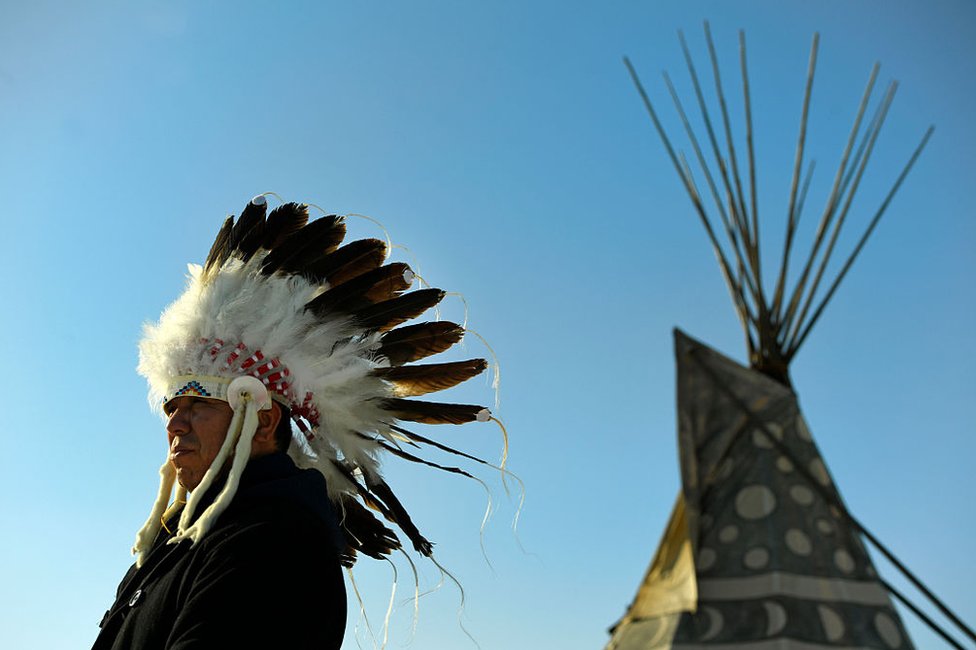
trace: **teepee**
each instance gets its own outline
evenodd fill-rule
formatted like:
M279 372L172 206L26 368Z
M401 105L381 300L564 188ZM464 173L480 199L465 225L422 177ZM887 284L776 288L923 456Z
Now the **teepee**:
M701 144L669 77L664 77L706 186L702 193L684 156L675 150L629 60L626 65L711 242L745 332L750 368L740 365L681 332L675 331L678 407L678 440L682 487L662 539L636 595L622 619L613 626L607 650L689 649L694 648L808 650L823 648L871 648L905 650L914 647L892 602L892 595L916 610L877 574L863 542L870 541L899 568L903 566L848 512L800 411L789 375L790 363L829 302L932 133L930 127L837 274L828 279L827 267L894 95L892 82L866 120L879 67L872 69L811 246L795 279L788 278L797 228L810 180L810 171L803 173L807 120L819 39L814 36L807 74L786 224L785 241L772 287L765 284L761 264L751 107L744 35L739 38L745 126L745 168L737 155L714 46L707 24L705 30L722 130L714 128L695 65L683 36L679 35L707 137ZM709 165L702 149L710 149L715 162Z

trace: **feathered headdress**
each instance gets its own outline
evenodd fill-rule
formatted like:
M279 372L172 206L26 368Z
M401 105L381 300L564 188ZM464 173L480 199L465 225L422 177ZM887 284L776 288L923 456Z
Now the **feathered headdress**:
M343 244L345 219L334 214L309 222L307 205L285 203L267 214L264 195L252 198L238 219L227 217L203 266L189 265L188 287L155 324L147 325L140 346L139 372L148 379L151 403L160 406L177 396L192 395L228 401L235 412L222 448L184 507L175 539L201 539L233 498L257 425L257 410L270 407L269 398L287 406L304 440L290 446L289 453L300 467L312 467L323 473L348 541L342 561L351 565L357 551L379 559L401 545L396 535L363 506L379 512L403 531L420 554L431 555L431 543L423 537L379 471L378 457L383 450L407 459L430 464L400 449L400 441L421 442L452 450L397 426L399 420L435 424L493 420L486 407L406 399L449 388L481 373L487 366L485 359L409 365L458 344L465 330L455 323L439 321L400 326L437 304L446 294L437 288L408 291L415 276L405 263L385 263L388 248L382 240L366 239ZM132 549L142 558L157 533L175 482L175 471L169 462L163 464L158 498ZM225 484L215 501L193 521L198 502L233 452L233 461ZM178 488L177 501L186 499L186 490Z

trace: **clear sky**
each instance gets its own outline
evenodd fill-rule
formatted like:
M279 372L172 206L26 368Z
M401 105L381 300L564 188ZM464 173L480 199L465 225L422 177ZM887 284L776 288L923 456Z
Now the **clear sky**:
M0 329L5 346L0 504L0 647L84 649L130 560L128 548L151 503L165 446L162 423L146 407L144 382L134 373L139 330L181 291L186 262L202 262L221 220L260 191L380 219L408 251L395 252L435 285L465 294L472 327L492 344L502 365L500 415L511 434L510 466L528 486L517 537L510 531L516 503L506 497L496 474L484 474L497 506L480 548L478 530L486 499L480 485L449 475L388 464L388 475L466 594L463 623L482 648L600 648L632 597L651 558L680 485L676 452L671 328L677 326L740 361L746 351L712 253L620 61L629 54L673 130L678 127L658 72L665 68L688 91L675 30L684 29L699 60L704 60L701 20L710 19L735 104L737 29L747 30L759 154L762 226L773 251L780 245L807 57L813 31L821 32L821 55L812 105L810 154L819 161L805 224L811 231L871 66L881 60L881 78L902 84L851 216L852 233L870 217L929 123L937 133L837 297L793 365L793 379L808 421L849 508L973 625L976 620L974 425L972 415L976 261L976 127L976 5L966 0L774 2L291 2L16 2L0 1L0 184L4 253ZM390 647L473 648L457 621L460 592L450 583L422 599L413 637L410 567L401 559ZM363 560L354 573L373 628L379 637L393 574L390 565ZM463 448L497 459L501 440L492 424L434 433ZM353 600L346 646L372 647ZM493 402L491 387L478 381L453 393L457 401ZM940 647L910 613L902 613L919 647ZM462 301L449 296L441 316L463 319ZM435 567L419 562L422 588L437 586ZM378 236L372 223L352 220L353 236ZM484 356L483 344L471 337L466 352ZM881 574L903 584L876 555Z

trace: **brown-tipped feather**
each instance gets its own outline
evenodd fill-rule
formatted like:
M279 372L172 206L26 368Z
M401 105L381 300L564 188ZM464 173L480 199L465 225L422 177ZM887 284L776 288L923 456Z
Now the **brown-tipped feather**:
M485 460L453 448L395 425L390 424L390 428L394 431L403 436L413 443L420 443L427 444L443 451L466 458L481 464L491 466L493 466ZM408 452L398 449L392 453L402 457ZM458 468L449 468L436 466L447 471L454 471ZM421 459L417 459L414 461L429 464L429 461L425 461ZM392 450L397 448L384 444L385 447ZM468 476L471 476L459 468L458 471Z
M377 269L377 278L370 289L363 295L370 302L377 303L397 297L411 286L414 275L408 264L396 262Z
M388 411L398 419L429 424L462 424L476 420L479 413L486 410L484 406L474 405L451 404L394 398L390 398L381 401L381 407Z
M483 372L488 366L486 359L472 359L465 361L384 368L374 370L373 375L394 383L394 393L399 397L411 397L447 389L463 382Z
M382 338L377 354L384 356L395 366L419 360L447 350L462 339L465 330L459 325L448 321L435 321L406 326L389 331Z
M211 272L219 269L229 256L231 251L230 244L234 221L233 216L229 216L224 222L215 240L207 257L204 267L204 277L208 276Z
M389 486L380 477L367 477L367 484L372 493L386 504L392 516L393 523L397 524L412 542L416 551L428 557L432 554L432 543L422 535L397 497Z
M472 479L475 477L468 472L458 467L451 467L438 464L418 457L388 443L380 441L379 443L384 449L397 456L406 460L452 473L458 474ZM464 456L466 455L451 448L441 445L446 451ZM472 456L471 459L487 465L487 462Z
M341 284L365 272L379 267L386 260L386 243L377 239L365 239L351 242L339 248L333 252L310 265L306 271L306 276L310 281L317 282L327 281L332 287Z
M313 311L317 315L322 316L330 312L341 312L350 313L376 303L396 297L411 285L406 279L410 267L403 263L393 263L367 272L342 284L332 287L306 304L306 309Z
M430 288L416 291L370 306L358 311L355 315L358 322L363 328L383 331L389 330L406 321L414 318L441 301L446 293L441 290Z
M383 524L353 497L346 495L340 496L339 512L340 524L346 533L348 546L345 553L345 566L351 566L355 559L356 552L361 552L375 559L380 559L401 548L401 544L395 533Z
M231 233L231 251L246 263L260 247L263 240L265 223L266 202L256 206L253 202L248 202L237 221Z
M293 274L303 273L307 267L334 250L341 242L345 234L345 225L341 216L329 215L309 223L287 237L271 250L265 259L262 270L267 274L278 272Z
M350 466L343 462L333 460L332 464L356 489L359 496L365 506L378 512L384 516L387 520L395 523L394 515L382 500L371 492L367 487L360 482ZM391 530L385 529L389 536L396 541L396 548L400 547L399 539ZM382 527L378 520L375 524ZM364 514L370 514L364 510ZM360 433L359 436L365 436Z
M275 208L268 216L262 244L264 249L272 250L282 243L288 236L305 226L308 221L308 210L307 205L289 202Z

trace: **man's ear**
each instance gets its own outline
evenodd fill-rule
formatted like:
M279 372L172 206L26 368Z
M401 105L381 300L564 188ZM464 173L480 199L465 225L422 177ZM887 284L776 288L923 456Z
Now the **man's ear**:
M271 408L258 411L258 427L255 432L254 441L260 444L275 444L275 432L282 416L282 412L278 403L272 400L271 403Z

